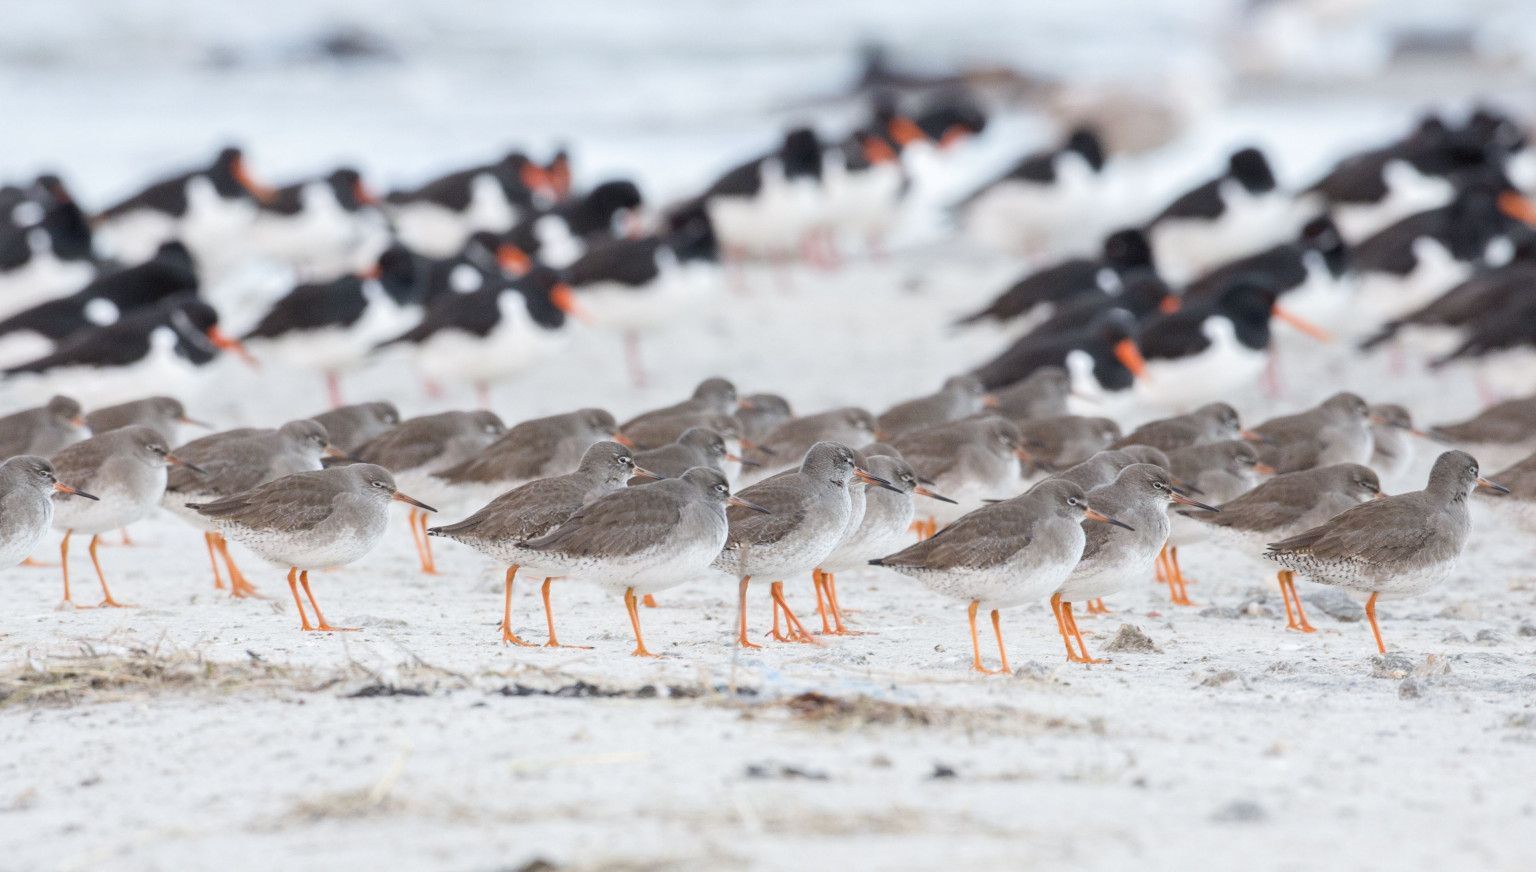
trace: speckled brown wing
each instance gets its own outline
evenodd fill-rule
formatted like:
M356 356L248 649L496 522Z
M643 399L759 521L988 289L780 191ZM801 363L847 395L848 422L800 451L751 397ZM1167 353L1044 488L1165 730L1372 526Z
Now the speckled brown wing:
M167 493L235 494L257 486L266 478L270 457L261 444L249 442L251 438L273 433L252 427L208 435L172 450L176 457L200 467L204 472L196 472L185 466L170 466L168 470Z
M201 514L213 519L230 521L255 529L289 532L309 529L321 523L334 512L334 499L346 490L345 482L334 471L324 471L298 473L282 477L229 497L192 506Z
M1009 505L1026 497L1021 497L981 508L966 515L934 536L880 560L880 565L936 570L985 568L1001 564L1014 554L1030 545L1034 539L1033 511L1024 509L1023 505Z
M1201 435L1198 426L1179 420L1150 421L1110 444L1112 448L1120 448L1130 445L1147 445L1166 452L1170 452L1196 445Z
M526 480L542 474L557 448L557 442L552 435L547 439L543 428L529 428L519 424L474 456L438 474L440 478L453 483L485 482Z
M52 413L45 407L25 410L0 418L0 457L11 457L25 452L28 446L32 444L33 434L41 427L45 417Z
M1502 402L1490 407L1471 419L1460 423L1437 426L1434 431L1454 442L1520 442L1532 438L1533 422L1536 422L1536 397L1526 397Z
M935 480L947 474L960 463L960 453L956 448L956 438L952 430L928 428L897 435L891 439L891 444L896 448L919 475L930 480Z
M1536 453L1501 471L1488 477L1492 480L1511 489L1509 496L1521 500L1536 500Z
M1295 555L1316 563L1345 562L1369 565L1395 564L1419 550L1434 533L1426 523L1422 491L1364 503L1343 512L1323 524L1292 537L1269 545L1265 555L1285 564L1285 557Z
M1216 513L1181 509L1180 514L1210 525L1244 531L1274 530L1295 522L1317 501L1315 488L1288 485L1284 479L1274 479L1220 506L1221 511Z
M102 464L112 449L108 433L101 436L67 446L51 458L58 480L89 491ZM68 498L77 499L59 493L54 499Z
M594 557L611 558L643 553L665 539L667 535L681 520L681 509L693 485L679 480L668 480L645 487L621 490L595 501L579 510L551 533L528 543L529 548L575 557Z
M525 541L546 535L568 519L581 508L589 485L570 476L533 481L504 493L462 521L433 529L446 536L481 537Z
M358 461L376 464L392 471L409 470L428 464L442 452L444 441L458 429L441 415L408 420L375 438L359 448L354 454Z

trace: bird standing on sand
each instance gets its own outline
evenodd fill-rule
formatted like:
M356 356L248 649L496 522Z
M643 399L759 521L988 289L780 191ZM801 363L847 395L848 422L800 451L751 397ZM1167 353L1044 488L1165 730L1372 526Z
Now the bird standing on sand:
M75 607L70 595L68 560L70 538L75 531L92 534L88 550L103 591L102 607L121 607L109 590L97 556L100 533L120 528L150 515L158 508L167 484L167 464L192 466L171 453L165 439L151 428L138 424L100 434L65 448L51 459L59 478L89 490L95 497L62 493L55 498L54 527L65 532L60 546L64 593L61 607Z
M644 488L622 488L583 507L548 534L523 545L545 572L589 581L611 590L622 590L636 639L633 656L654 656L644 644L640 626L637 595L659 591L708 574L710 563L719 553L727 534L726 505L735 505L757 511L766 511L730 493L725 477L712 470L696 468L675 479L668 479Z
M932 536L941 522L951 522L989 498L1013 496L1023 488L1023 464L1031 460L1016 425L995 415L949 423L901 435L890 441L922 478L955 501L955 506L929 506L928 516L918 520L920 537Z
M820 442L810 447L797 471L769 478L743 490L740 497L758 507L755 512L728 512L729 534L713 566L739 579L739 645L749 648L759 647L747 635L747 591L752 576L769 577L774 620L771 635L779 641L812 641L783 596L783 578L812 573L833 551L845 535L852 508L850 485L854 477L868 484L894 489L893 485L860 467L854 451L841 443ZM780 612L784 614L787 636L779 631Z
M357 449L353 454L358 461L382 466L401 478L408 487L419 490L429 486L430 476L473 457L506 432L505 424L492 411L453 411L411 418ZM411 503L408 521L423 573L436 574L429 540L426 534L426 514Z
M1372 469L1358 464L1338 464L1280 475L1235 498L1221 503L1219 514L1179 512L1174 522L1177 528L1196 527L1231 541L1246 553L1257 554L1266 543L1289 537L1310 529L1365 501L1383 498L1379 478ZM1307 622L1291 570L1279 570L1278 581L1287 612L1287 628L1309 633L1315 629Z
M53 499L54 493L71 494L93 501L97 498L59 481L51 463L42 457L27 455L13 456L0 465L0 566L11 567L25 560L51 526L55 509Z
M243 492L275 478L299 472L320 470L322 456L333 452L327 431L314 420L295 420L273 430L245 429L212 434L175 448L176 456L197 466L199 472L185 466L169 472L162 504L172 513L203 532L216 589L224 589L217 558L222 557L228 571L230 596L237 598L259 595L230 556L227 543L202 514L188 508L189 502L209 502Z
M912 577L937 593L966 601L973 653L972 669L985 674L1011 673L1000 629L1000 610L1043 600L1060 588L1080 559L1086 541L1081 522L1085 518L1130 529L1127 525L1090 507L1081 488L1068 481L1047 480L1025 494L975 510L933 536L892 555L869 561L872 565L883 566ZM988 670L982 663L976 627L977 610L990 610L1001 661L1000 670Z
M1261 458L1279 472L1291 472L1312 467L1340 463L1368 463L1372 452L1372 413L1365 401L1353 393L1341 392L1330 397L1315 407L1300 413L1273 418L1253 428L1254 432L1266 440L1261 447Z
M427 534L455 540L507 565L501 637L503 643L531 646L512 631L511 607L514 579L521 569L531 569L535 575L544 575L542 594L549 634L548 647L560 647L555 631L550 602L551 583L557 573L545 573L534 565L539 556L524 547L526 542L549 534L584 506L625 487L635 476L656 477L636 464L632 450L618 443L605 441L588 447L574 472L528 482L501 495L459 523L429 528Z
M1386 497L1351 508L1314 528L1269 545L1264 557L1315 581L1369 594L1365 607L1380 654L1386 653L1375 614L1375 603L1382 595L1392 598L1421 594L1450 576L1471 534L1467 500L1474 488L1483 487L1500 494L1509 489L1481 477L1476 459L1463 451L1447 451L1436 460L1424 490Z
M387 528L390 502L402 502L429 513L433 508L399 492L389 471L375 464L359 463L285 476L238 494L207 503L187 505L208 519L221 534L236 540L269 561L289 567L287 579L304 631L348 631L356 629L329 625L319 607L308 584L308 571L350 564L374 549ZM315 613L316 624L311 626L298 593L301 585Z
M1116 530L1103 523L1082 522L1085 541L1081 557L1064 582L1051 596L1051 604L1070 662L1091 663L1100 662L1090 656L1071 610L1074 602L1094 601L1117 592L1149 574L1170 532L1168 509L1171 502L1210 512L1219 510L1190 498L1175 487L1168 471L1150 464L1133 464L1120 471L1114 482L1089 491L1085 497L1097 511L1123 521L1131 530ZM1077 640L1077 652L1072 648L1072 639Z

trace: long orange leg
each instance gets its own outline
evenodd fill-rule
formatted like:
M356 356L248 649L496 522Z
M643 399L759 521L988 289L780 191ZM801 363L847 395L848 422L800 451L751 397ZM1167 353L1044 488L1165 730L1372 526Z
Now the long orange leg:
M1160 549L1155 562L1155 582L1161 584L1169 584L1169 579L1166 565L1167 557L1167 546L1166 544Z
M1062 610L1065 620L1078 644L1078 648L1081 653L1081 658L1078 662L1089 664L1100 663L1105 661L1088 656L1085 642L1076 624L1072 609L1072 602L1062 602Z
M297 567L291 567L287 577L288 583L299 614L301 618L301 630L310 631L315 629L309 622L301 599L298 592L297 578L298 572Z
M648 608L657 608L658 605L656 600L652 594L645 594L641 599L641 604Z
M1104 603L1102 598L1096 598L1088 601L1085 605L1086 610L1089 614L1100 615L1109 613L1109 610Z
M100 536L97 534L92 536L88 549L89 553L103 592L104 598L98 607L107 607L122 608L131 606L117 602L112 596L99 563L97 552Z
M643 641L637 606L638 602L633 587L625 589L625 602L631 621L637 645L632 652L632 656L645 657L653 657L657 656L647 650Z
M745 576L740 579L739 586L739 627L738 644L744 648L761 648L762 646L749 640L748 635L747 612L747 598L750 576Z
M551 588L554 577L546 577L541 588L541 594L545 610L548 629L548 640L544 647L570 647L590 650L591 646L571 645L564 645L558 642L556 634L551 605Z
M788 642L810 642L814 640L793 612L783 594L783 583L780 579L770 584L771 597L774 603L783 613L785 619L786 635L778 635L776 621L773 635L776 640Z
M418 526L423 558L422 563L422 570L423 574L436 575L437 571L432 551L431 536L426 532L429 522L427 512L412 509L414 521Z
M320 631L356 631L360 628L350 627L336 627L329 625L311 591L308 580L308 570L303 570L300 574L300 584L316 615L317 625L313 629Z
M1179 546L1169 546L1169 551L1170 559L1175 569L1181 588L1187 596L1187 585L1198 584L1197 580L1185 577L1182 573L1182 569L1178 559Z
M1008 660L1006 651L1000 629L1000 611L995 609L991 611L991 620L1000 655L1001 663L1000 674L1011 674L1011 669Z
M829 635L834 632L828 618L828 612L827 599L825 591L825 576L822 570L818 568L813 570L813 587L816 595L817 609L823 627L822 634Z
M227 539L221 534L215 533L215 543L227 567L230 578L230 595L234 598L265 598L260 593L247 579L234 561L230 553Z
M205 544L214 578L216 590L224 590L225 587L218 563L215 541L216 532L204 532Z
M121 543L123 546L132 547L136 544L130 536L127 527L122 527L119 531L121 538Z
M419 531L416 521L417 510L414 508L409 508L407 518L408 526L413 543L418 555L418 561L424 572L427 564L427 560L420 537Z
M1365 604L1365 611L1370 623L1379 653L1384 654L1386 653L1384 644L1375 613L1375 604L1379 594L1373 592Z
M1058 631L1062 638L1066 649L1068 662L1076 662L1078 658L1076 653L1072 646L1070 633L1063 617L1061 595L1057 593L1050 598L1050 605L1058 625Z
M849 630L843 620L843 614L837 592L835 573L823 573L823 586L827 594L835 626L834 635L863 635L865 631Z
M77 605L71 598L68 560L69 546L73 530L66 530L61 542L60 548L63 583L63 598L56 608L61 609L82 609L95 608L92 606Z
M519 568L517 565L512 565L507 568L505 575L504 600L504 614L501 626L501 640L503 644L510 643L531 648L534 644L523 640L511 631L511 609L515 576ZM552 636L552 618L550 622Z
M967 610L969 628L973 651L973 670L985 674L992 674L992 670L985 668L982 662L979 651L979 642L976 624L976 616L979 605L979 600L971 600Z
M1188 597L1184 579L1178 560L1176 547L1170 546L1167 552L1168 556L1167 561L1169 570L1170 588L1170 600L1174 605L1192 606L1193 604Z
M1288 629L1294 629L1304 633L1314 633L1317 629L1308 622L1304 613L1303 605L1294 581L1294 575L1292 571L1287 570L1283 572L1284 578L1283 583L1295 605L1295 620L1288 623Z

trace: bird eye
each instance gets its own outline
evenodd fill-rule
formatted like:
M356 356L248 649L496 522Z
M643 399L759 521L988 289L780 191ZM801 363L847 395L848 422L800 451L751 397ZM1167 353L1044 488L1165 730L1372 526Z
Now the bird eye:
M1155 481L1153 485L1155 489L1161 490L1165 489L1164 483L1160 481Z
M1079 505L1079 501L1074 497L1069 497L1067 501L1069 506L1075 506Z
M622 456L618 459L621 465L631 465L634 463L633 459L627 456Z
M385 488L386 486L384 482L380 481L374 481L373 486L380 488Z
M722 494L726 493L727 489L724 485L715 485L715 491Z

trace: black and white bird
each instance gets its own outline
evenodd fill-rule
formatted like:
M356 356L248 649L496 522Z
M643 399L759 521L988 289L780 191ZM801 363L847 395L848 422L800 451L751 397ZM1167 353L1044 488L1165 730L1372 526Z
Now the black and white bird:
M46 354L59 342L81 329L111 325L128 313L179 295L197 292L199 285L192 256L184 245L174 241L163 244L154 257L140 264L109 273L93 281L74 294L38 304L0 321L0 361L20 362Z
M1352 316L1352 286L1346 277L1349 260L1349 248L1333 221L1326 215L1309 221L1296 239L1217 267L1187 284L1183 291L1183 299L1190 300L1220 293L1240 276L1259 276L1276 291L1284 302L1286 311L1326 329L1337 330L1346 328Z
M1238 257L1249 255L1294 236L1302 217L1290 194L1280 189L1265 154L1256 148L1244 148L1231 155L1222 173L1179 196L1148 222L1146 229L1160 273L1171 283L1180 283Z
M0 191L0 313L13 313L32 305L70 293L85 285L97 274L92 233L88 220L58 176L43 175L27 188L8 187Z
M707 187L699 197L725 255L734 258L788 258L794 255L824 216L825 204L822 182L822 142L814 131L806 127L791 129L776 149L732 168Z
M398 238L414 251L434 257L448 257L460 251L471 235L479 231L503 233L511 229L517 221L553 204L554 196L548 173L523 152L513 151L494 163L463 169L435 179L415 189L391 192L385 198L385 210L392 219Z
M1119 212L1109 199L1110 189L1103 142L1093 129L1081 128L1072 131L1061 145L1027 155L956 204L966 233L984 244L1006 252L1026 254L1042 251L1089 254L1103 234L1112 228L1102 226L1106 216Z
M277 188L268 200L261 203L251 232L251 246L268 258L288 266L311 281L326 281L368 267L389 244L389 233L384 216L377 210L378 202L355 169L343 167L324 176Z
M552 268L563 268L577 260L592 246L609 240L637 235L642 218L643 196L632 181L621 179L603 182L584 194L563 201L548 209L522 219L507 233L500 236L501 241L515 245L521 252Z
M988 390L994 391L1021 381L1043 367L1059 367L1067 371L1073 393L1085 397L1102 398L1106 395L1127 393L1136 379L1145 373L1146 364L1138 348L1136 338L1137 322L1130 312L1113 308L1085 327L1052 335L1027 336L1016 341L1007 349L972 372Z
M161 245L176 238L182 241L197 255L200 270L215 272L240 256L257 213L257 202L271 198L272 190L255 182L248 172L241 149L232 147L223 149L211 164L162 179L97 214L93 220L96 237L104 252L124 263L138 263L151 257Z
M1104 239L1102 256L1069 258L1035 271L1018 280L984 308L961 319L958 323L964 325L985 321L1006 322L1021 320L1021 326L1028 330L1051 316L1057 308L1083 296L1113 296L1122 288L1127 276L1155 272L1152 250L1145 235L1139 230L1125 229L1111 234Z
M143 393L146 388L175 395L184 394L194 385L199 370L227 350L253 364L242 345L220 330L218 312L189 293L126 314L112 325L79 329L48 355L2 370L6 386L40 395L62 391L89 401Z
M429 381L473 384L483 401L492 386L519 374L562 351L570 339L567 316L578 308L573 292L556 271L538 265L522 277L491 277L482 287L469 293L439 295L429 306L421 323L402 334L379 344L379 349L401 344L410 349L418 369Z

